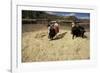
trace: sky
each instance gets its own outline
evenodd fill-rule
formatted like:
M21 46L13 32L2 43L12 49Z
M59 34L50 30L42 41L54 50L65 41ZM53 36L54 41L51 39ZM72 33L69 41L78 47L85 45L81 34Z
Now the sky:
M80 19L90 19L90 13L80 13L76 12L78 13L74 12L45 12L52 15L63 16L75 16Z

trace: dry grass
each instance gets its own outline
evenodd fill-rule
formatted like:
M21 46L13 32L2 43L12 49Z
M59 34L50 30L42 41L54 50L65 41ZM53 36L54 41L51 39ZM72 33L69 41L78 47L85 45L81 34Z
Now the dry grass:
M88 32L84 35L87 35L87 38L83 38L85 39L79 37L74 39L73 41L72 36L70 33L70 31L68 28L67 30L65 26L64 28L62 27L60 28L60 32L57 36L55 40L50 41L48 38L47 30L46 26L40 25L30 25L26 24L28 25L23 25L22 41L22 62L29 62L44 61L49 61L64 60L76 60L89 59L90 57L90 51L89 32Z

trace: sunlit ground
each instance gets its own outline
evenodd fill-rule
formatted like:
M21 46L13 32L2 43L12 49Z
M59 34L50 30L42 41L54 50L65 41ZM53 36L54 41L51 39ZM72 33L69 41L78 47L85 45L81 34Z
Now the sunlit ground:
M48 39L47 27L45 25L41 25L37 24L36 25L30 24L23 24L22 41L22 62L31 62L46 61L53 61L74 60L79 60L90 59L90 33L88 32L85 33L85 36L87 37L83 38L79 37L74 39L73 41L72 36L70 33L70 28L66 26L60 26L60 31L55 38L55 40L52 40L52 41Z

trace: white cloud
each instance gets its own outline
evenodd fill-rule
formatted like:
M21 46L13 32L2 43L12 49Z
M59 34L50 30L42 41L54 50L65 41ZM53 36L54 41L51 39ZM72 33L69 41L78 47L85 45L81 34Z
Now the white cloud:
M79 17L77 18L84 19L91 19L88 17Z
M73 13L68 13L70 14L66 14L63 16L75 16L77 14Z
M52 14L53 15L57 13L53 12L47 12L49 11L45 12L45 13Z
M73 13L68 14L71 16L75 16L77 14Z

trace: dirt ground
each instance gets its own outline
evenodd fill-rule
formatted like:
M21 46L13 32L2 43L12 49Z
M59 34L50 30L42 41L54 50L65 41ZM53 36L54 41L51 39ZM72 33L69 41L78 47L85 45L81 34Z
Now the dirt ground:
M48 61L56 61L71 60L79 60L90 59L90 33L88 32L85 33L85 38L78 37L73 40L72 37L71 33L70 32L70 28L66 26L60 26L60 31L55 38L55 40L49 40L48 38L48 34L47 30L48 32L46 25L36 24L23 24L22 27L22 51L21 49L22 55L22 62L33 62Z

